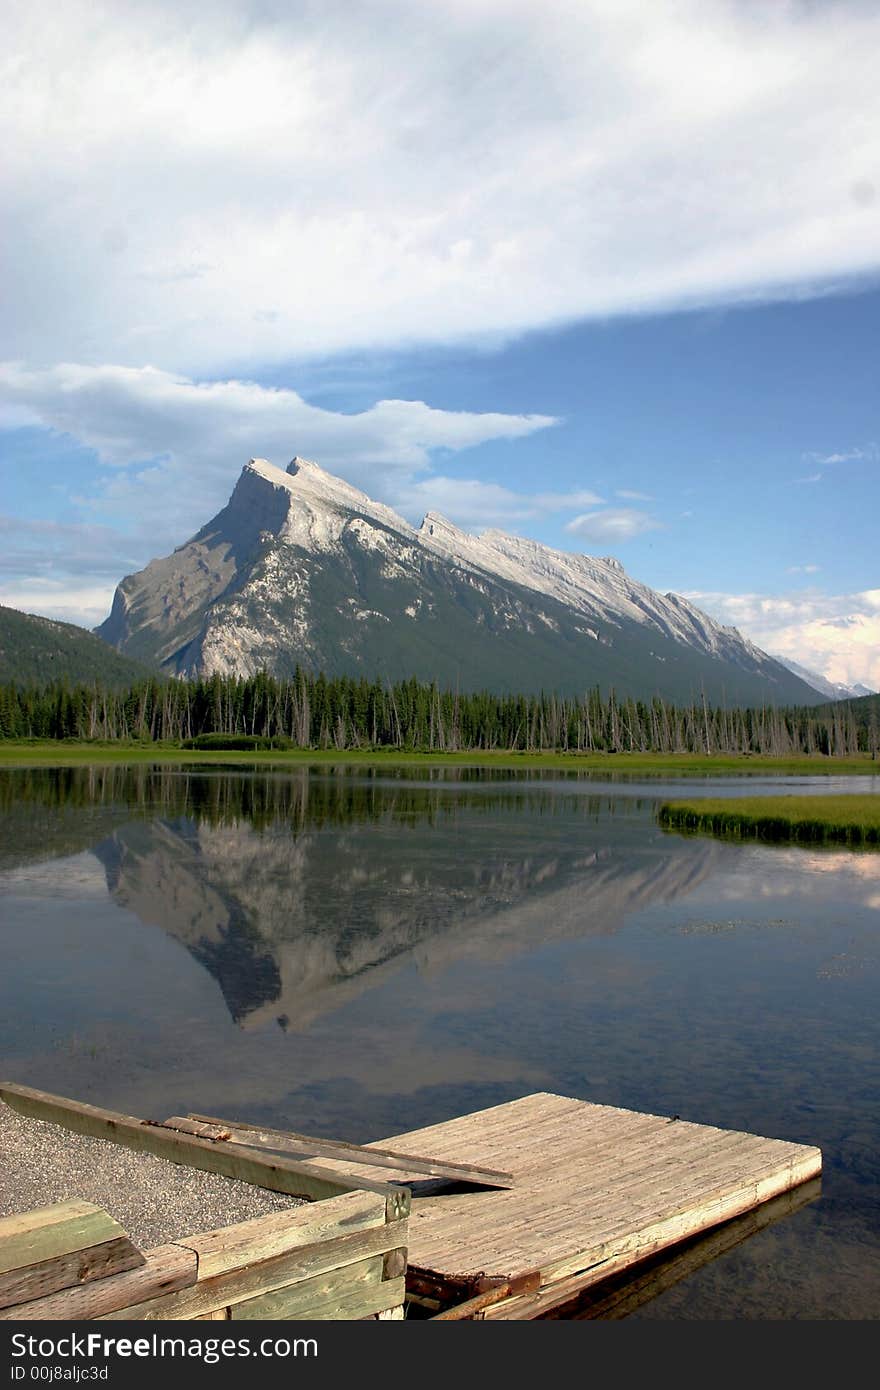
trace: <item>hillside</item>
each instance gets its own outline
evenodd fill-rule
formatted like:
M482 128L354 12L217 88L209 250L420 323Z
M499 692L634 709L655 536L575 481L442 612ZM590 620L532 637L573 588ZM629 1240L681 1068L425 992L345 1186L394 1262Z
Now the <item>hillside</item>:
M861 730L874 731L875 743L880 743L880 692L845 701L823 704L815 708L814 714L831 718L851 715L856 727Z
M78 626L0 606L0 684L34 685L43 686L51 681L65 679L70 683L99 681L114 689L125 687L155 673L155 667L121 654L97 636Z

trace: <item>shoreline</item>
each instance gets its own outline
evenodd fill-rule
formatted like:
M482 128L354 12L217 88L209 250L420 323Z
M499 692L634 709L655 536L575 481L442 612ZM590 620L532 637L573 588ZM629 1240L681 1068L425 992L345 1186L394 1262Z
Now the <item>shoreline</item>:
M819 776L852 775L880 775L880 764L869 753L839 758L818 754L795 757L775 757L759 754L717 754L617 752L609 753L486 751L433 752L393 749L302 749L278 751L236 750L195 750L167 744L117 743L88 743L60 740L0 740L0 768L55 767L126 764L299 767L306 766L456 767L581 771L612 774L702 775L725 774L742 775L783 774Z

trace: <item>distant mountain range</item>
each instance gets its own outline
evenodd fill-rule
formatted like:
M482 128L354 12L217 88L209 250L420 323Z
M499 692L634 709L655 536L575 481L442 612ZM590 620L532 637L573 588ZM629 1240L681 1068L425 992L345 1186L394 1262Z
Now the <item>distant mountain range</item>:
M10 683L21 686L42 686L53 680L66 680L70 683L100 681L113 688L122 689L155 672L140 662L119 653L98 637L80 627L0 606L0 683Z
M122 653L175 675L252 674L263 668L284 678L297 667L383 679L416 678L471 690L580 693L596 685L626 695L733 704L814 704L816 689L729 627L722 626L677 594L660 594L626 575L618 560L563 552L492 529L472 536L431 511L416 530L392 510L310 462L296 458L285 471L257 458L245 466L227 505L184 545L119 583L110 616L95 632Z
M789 659L777 656L779 661L827 699L834 701L857 699L869 696L875 693L861 683L851 686L833 682Z

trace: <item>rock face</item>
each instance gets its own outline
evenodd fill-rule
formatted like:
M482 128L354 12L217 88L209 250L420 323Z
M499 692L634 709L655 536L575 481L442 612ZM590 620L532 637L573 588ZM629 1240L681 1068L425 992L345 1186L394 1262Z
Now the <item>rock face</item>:
M295 458L286 471L257 458L246 465L225 508L184 545L119 584L109 618L95 631L121 651L178 675L251 674L263 669L285 677L297 667L392 680L413 677L468 689L581 693L594 686L644 698L701 699L739 703L813 703L811 687L729 627L721 626L678 595L662 595L628 577L618 561L560 551L491 529L477 538L430 512L417 531L393 511L308 461Z

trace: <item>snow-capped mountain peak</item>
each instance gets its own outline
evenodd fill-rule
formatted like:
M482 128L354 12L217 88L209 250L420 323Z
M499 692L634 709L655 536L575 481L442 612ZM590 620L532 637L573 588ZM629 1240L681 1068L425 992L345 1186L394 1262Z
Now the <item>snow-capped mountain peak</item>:
M374 501L359 489L323 469L316 462L295 457L285 471L262 458L251 459L245 467L229 505L235 506L239 489L268 484L275 492L286 498L274 527L267 528L282 542L314 552L327 552L338 548L342 533L353 517L372 520L410 540L415 534L409 523L386 505Z
M534 540L491 528L476 536L431 510L416 531L399 513L311 461L295 457L285 470L257 457L246 464L225 507L182 547L121 582L100 634L120 649L181 674L291 672L298 664L332 673L345 671L389 678L417 676L442 683L505 690L606 688L689 699L703 689L720 697L800 702L808 688L764 653L675 594L662 595L628 575L617 559L560 551Z

